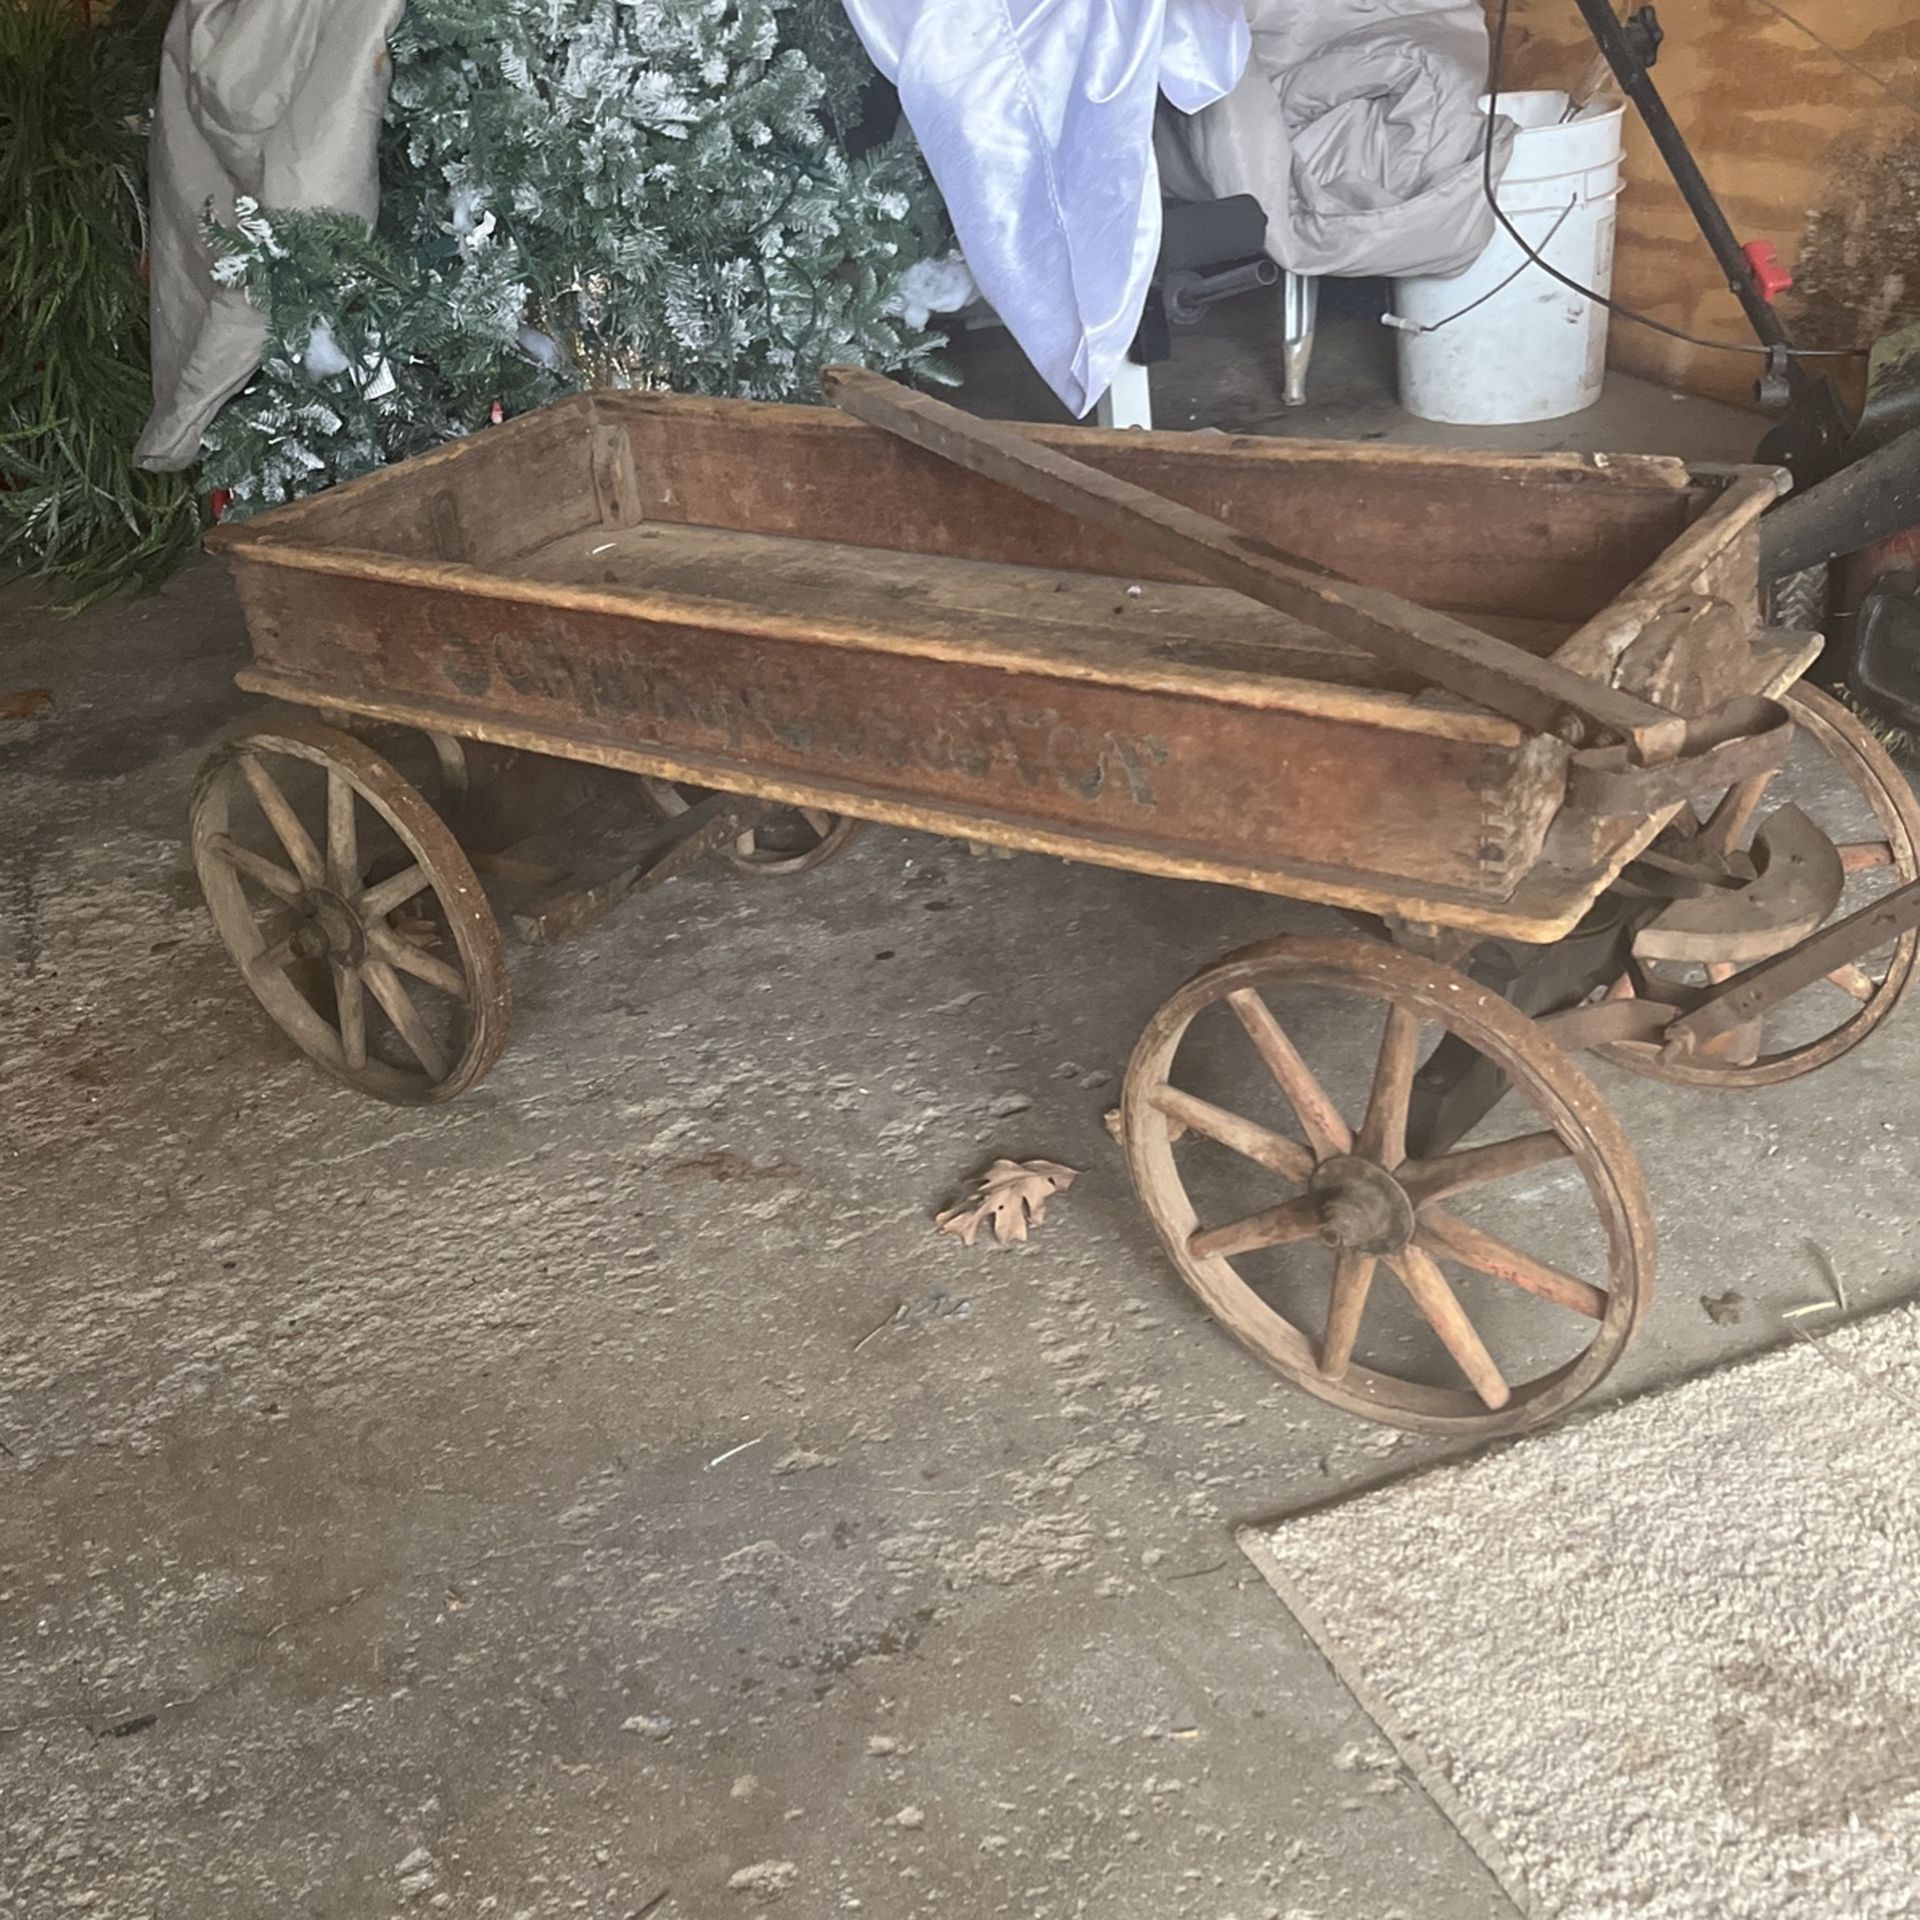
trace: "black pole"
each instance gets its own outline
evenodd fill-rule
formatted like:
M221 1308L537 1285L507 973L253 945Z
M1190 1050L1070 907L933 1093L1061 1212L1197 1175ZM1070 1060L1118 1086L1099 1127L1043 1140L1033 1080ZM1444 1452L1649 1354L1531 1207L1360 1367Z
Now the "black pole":
M1830 380L1810 374L1791 351L1792 342L1776 310L1763 295L1740 244L1649 73L1608 0L1574 0L1626 96L1639 113L1760 343L1777 351L1773 368L1785 381L1788 417L1762 441L1757 457L1785 462L1803 487L1838 468L1852 424Z
M1647 70L1607 0L1574 0L1625 94L1637 109L1761 343L1786 347L1792 344L1776 311L1761 295L1742 247Z

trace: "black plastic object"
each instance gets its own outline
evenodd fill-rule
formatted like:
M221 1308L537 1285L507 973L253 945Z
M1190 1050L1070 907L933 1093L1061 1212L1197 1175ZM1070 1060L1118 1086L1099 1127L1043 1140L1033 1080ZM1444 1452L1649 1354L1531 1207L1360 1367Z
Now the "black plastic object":
M1659 48L1665 37L1654 6L1648 5L1639 8L1624 21L1623 34L1628 46L1642 66L1650 69L1656 64Z
M1268 220L1260 201L1252 195L1237 195L1208 201L1164 203L1161 246L1155 277L1128 357L1137 364L1154 365L1171 356L1170 320L1190 325L1212 301L1276 282L1280 270L1263 255Z
M1920 523L1920 425L1802 492L1795 492L1767 513L1761 523L1762 573L1770 579L1818 566Z
M1165 202L1158 268L1161 275L1182 271L1207 271L1263 252L1268 222L1263 208L1256 196L1242 194L1209 201Z
M1920 575L1908 569L1880 575L1866 595L1859 612L1855 652L1849 675L1856 690L1909 725L1920 725Z

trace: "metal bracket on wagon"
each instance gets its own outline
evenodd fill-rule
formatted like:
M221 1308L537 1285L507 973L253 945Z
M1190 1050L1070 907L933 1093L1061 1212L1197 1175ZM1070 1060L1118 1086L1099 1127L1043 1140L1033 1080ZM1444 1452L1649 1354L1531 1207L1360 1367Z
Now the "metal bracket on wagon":
M1685 742L1678 757L1658 766L1633 765L1628 748L1620 745L1579 750L1571 756L1566 793L1569 807L1602 818L1655 813L1700 794L1716 792L1761 774L1778 771L1785 763L1794 733L1792 718L1780 702L1757 695L1732 700L1686 723Z
M632 893L662 883L735 840L767 810L764 802L741 795L715 792L668 820L636 824L629 816L615 812L603 831L576 815L501 852L475 859L500 896L499 905L528 944L553 945L580 932Z
M1739 1027L1827 975L1831 971L1920 926L1920 881L1903 887L1858 912L1811 935L1794 946L1706 992L1692 1009L1673 1021L1666 1029L1666 1051L1677 1057L1691 1056L1712 1040Z
M1741 885L1716 887L1673 901L1634 935L1633 952L1640 960L1743 966L1776 955L1824 925L1838 906L1847 881L1841 855L1832 841L1795 805L1779 809L1758 828L1750 854L1755 877Z

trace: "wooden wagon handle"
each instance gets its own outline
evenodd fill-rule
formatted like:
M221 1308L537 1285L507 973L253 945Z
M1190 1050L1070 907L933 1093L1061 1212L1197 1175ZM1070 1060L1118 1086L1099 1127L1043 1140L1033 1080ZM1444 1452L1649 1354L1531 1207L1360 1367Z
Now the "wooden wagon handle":
M1624 742L1635 765L1661 765L1683 753L1688 722L1673 711L1593 681L1505 641L1383 590L1329 576L1300 559L1201 512L1080 462L997 422L983 420L861 368L829 367L822 378L825 392L842 410L949 461L1121 535L1207 581L1226 587L1356 646L1392 667L1535 730L1588 745L1597 736Z

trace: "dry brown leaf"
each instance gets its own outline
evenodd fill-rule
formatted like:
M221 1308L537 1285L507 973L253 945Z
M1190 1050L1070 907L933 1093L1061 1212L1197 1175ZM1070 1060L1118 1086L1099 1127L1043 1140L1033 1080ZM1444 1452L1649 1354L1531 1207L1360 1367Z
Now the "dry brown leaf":
M999 1158L979 1177L977 1204L937 1214L935 1225L939 1232L956 1235L970 1248L982 1224L991 1224L999 1243L1026 1242L1029 1228L1043 1225L1047 1199L1069 1187L1077 1175L1076 1170L1044 1159L1025 1163Z
M53 696L50 690L42 688L31 688L0 694L0 720L24 720L34 718L52 703Z

